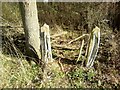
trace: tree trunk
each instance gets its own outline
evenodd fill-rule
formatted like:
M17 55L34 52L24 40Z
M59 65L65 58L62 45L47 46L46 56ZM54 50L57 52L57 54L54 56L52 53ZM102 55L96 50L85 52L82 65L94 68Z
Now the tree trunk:
M2 24L2 19L0 19L0 23L1 21L0 26L0 55L2 52L2 26L1 28ZM2 3L0 3L0 17L2 17Z
M24 29L26 41L26 54L28 57L28 59L33 58L37 58L38 60L41 59L40 48L40 36L39 27L38 18L37 11L36 0L33 1L35 2L33 2L30 0L25 0L22 2L20 2L20 7L23 23Z

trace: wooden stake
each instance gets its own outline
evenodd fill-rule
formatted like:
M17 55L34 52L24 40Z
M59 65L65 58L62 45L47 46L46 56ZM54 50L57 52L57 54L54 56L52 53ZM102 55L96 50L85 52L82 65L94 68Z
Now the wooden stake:
M41 26L41 51L42 61L46 64L53 61L52 57L51 44L50 40L49 27L47 24L44 24L42 28Z

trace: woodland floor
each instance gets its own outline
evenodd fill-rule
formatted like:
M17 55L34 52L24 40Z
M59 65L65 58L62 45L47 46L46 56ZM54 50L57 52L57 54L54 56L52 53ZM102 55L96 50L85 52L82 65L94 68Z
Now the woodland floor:
M72 40L86 33L84 32L81 33L79 30L73 30L63 29L57 26L57 27L53 29L52 27L51 32L51 37L52 49L53 57L59 65L61 71L60 72L58 76L61 78L59 79L56 77L58 79L54 79L53 82L55 83L54 85L49 82L49 86L52 87L81 87L85 88L86 87L90 88L94 87L99 88L97 87L104 88L120 88L120 48L120 32L116 31L117 32L114 32L110 29L109 28L105 30L101 30L101 40L99 49L98 53L94 66L95 67L90 69L90 70L85 68L83 64L83 58L81 58L79 62L76 62L79 54L79 50L81 45L82 39L76 41L71 43L72 44L67 44ZM16 55L18 51L23 54L24 54L25 47L24 49L25 42L24 33L23 34L23 29L17 27L17 32L15 27L3 27L3 50L5 54L12 54L10 55L16 56ZM87 43L87 39L88 37L86 35L85 41L85 45L82 55L84 58ZM35 82L35 85L38 85L38 82Z

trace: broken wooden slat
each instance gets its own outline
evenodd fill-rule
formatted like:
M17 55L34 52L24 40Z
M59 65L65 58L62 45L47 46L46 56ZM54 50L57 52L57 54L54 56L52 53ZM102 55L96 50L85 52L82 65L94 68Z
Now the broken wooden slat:
M94 63L95 58L96 58L99 46L100 40L100 29L96 26L91 33L90 38L89 46L88 47L87 54L86 67L92 67Z
M47 50L48 54L47 52L49 61L51 60L52 62L52 54L51 45L50 38L49 27L50 26L46 25L46 40L47 46Z
M41 58L43 62L47 63L48 61L47 62L47 58L46 55L47 57L47 53L46 40L46 34L44 28L45 27L41 27L41 39L40 37L41 41Z
M49 27L47 24L44 24L42 28L41 26L41 51L42 61L46 63L51 62L53 61L52 57L51 44L50 40Z

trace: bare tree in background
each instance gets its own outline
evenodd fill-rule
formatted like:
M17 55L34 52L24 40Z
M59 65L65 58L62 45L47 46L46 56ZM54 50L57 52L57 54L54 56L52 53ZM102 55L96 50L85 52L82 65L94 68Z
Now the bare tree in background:
M39 27L38 18L37 9L36 0L34 0L34 2L31 0L25 0L22 2L20 2L20 6L21 14L23 22L24 32L25 32L26 46L26 55L29 57L27 57L28 59L33 58L37 58L38 60L41 59L40 48L40 38Z

